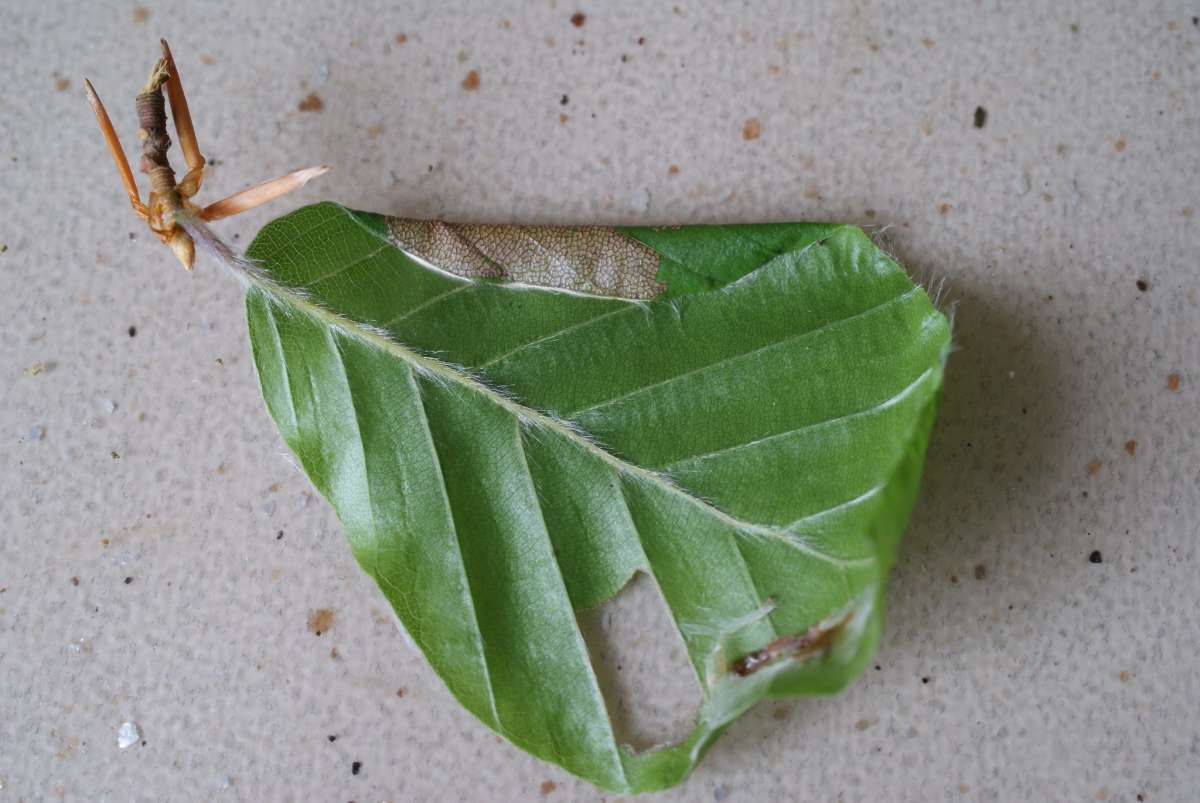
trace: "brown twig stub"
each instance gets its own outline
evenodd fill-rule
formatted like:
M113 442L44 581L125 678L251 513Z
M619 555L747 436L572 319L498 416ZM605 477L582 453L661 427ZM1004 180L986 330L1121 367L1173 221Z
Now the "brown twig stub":
M142 172L149 173L154 166L169 166L167 153L172 143L167 130L165 99L163 95L160 82L152 82L135 97L135 104L139 125L138 136L142 143L142 162L140 168Z
M301 186L310 179L326 172L327 167L300 170L233 195L203 209L196 207L190 200L200 189L205 161L199 149L186 99L169 46L162 40L162 56L156 62L145 85L134 100L139 124L138 137L143 147L138 169L149 177L150 191L148 201L143 204L127 160L105 108L89 82L84 80L85 92L134 210L175 254L187 270L192 268L195 246L190 234L178 221L190 215L201 221L220 219L256 207ZM167 155L173 143L167 129L166 107L168 100L178 140L188 171L178 183Z
M172 144L167 128L166 107L162 87L170 75L166 73L164 63L161 59L156 65L147 84L134 100L139 124L138 137L142 144L142 152L139 169L150 178L151 194L161 196L172 213L178 209L180 200L175 192L176 187L175 174L169 163L168 152Z
M174 171L169 163L168 152L172 144L167 128L166 105L163 88L172 78L165 56L156 62L145 85L134 99L139 124L138 137L142 144L142 152L139 169L149 177L151 190L148 206L148 224L172 250L188 270L194 262L195 247L190 235L176 224L176 214L187 208L187 199L177 185Z

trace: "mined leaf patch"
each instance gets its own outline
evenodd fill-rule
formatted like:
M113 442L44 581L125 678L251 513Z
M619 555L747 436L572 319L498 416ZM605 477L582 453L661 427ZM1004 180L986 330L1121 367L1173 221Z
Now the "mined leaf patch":
M670 787L686 775L730 722L764 696L830 693L846 685L869 659L880 633L882 586L915 496L949 342L948 323L922 291L856 227L815 224L610 230L425 225L319 204L288 215L266 226L249 251L264 271L250 274L247 308L253 350L266 403L288 445L337 512L359 565L375 579L413 639L459 701L491 728L530 752L610 790L634 792ZM679 744L637 754L617 744L575 613L613 597L637 570L656 581L704 692L695 729ZM647 301L647 258L666 291ZM544 274L556 288L530 286Z

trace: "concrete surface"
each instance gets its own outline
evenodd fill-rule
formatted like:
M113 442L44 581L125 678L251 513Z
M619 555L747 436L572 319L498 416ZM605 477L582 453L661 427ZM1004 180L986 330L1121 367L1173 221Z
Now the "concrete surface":
M1200 176L1200 6L1193 2L931 2L707 3L431 3L425 8L378 2L89 3L5 1L0 29L0 364L3 501L0 510L0 800L614 800L497 740L459 707L394 628L378 593L353 564L332 514L288 460L260 400L248 351L239 288L204 260L189 277L131 216L82 96L81 75L93 80L133 148L132 102L163 34L173 42L211 172L206 199L306 163L331 162L337 170L300 195L220 228L243 245L262 222L300 203L328 197L367 210L478 221L655 223L820 218L889 225L890 246L919 276L944 279L957 307L957 342L920 504L889 592L889 626L875 668L839 698L762 705L736 724L689 781L660 800L1187 801L1200 797L1200 566L1200 308L1197 304ZM135 721L143 742L118 750L118 728ZM318 609L333 615L319 638L307 625ZM323 108L298 110L312 92Z

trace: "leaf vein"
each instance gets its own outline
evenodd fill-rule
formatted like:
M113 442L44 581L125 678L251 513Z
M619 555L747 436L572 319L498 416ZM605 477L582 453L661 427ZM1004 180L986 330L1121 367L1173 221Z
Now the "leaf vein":
M889 409L899 403L921 385L925 379L933 374L935 368L931 366L923 371L898 392L866 408L813 422L806 423L780 432L770 434L756 439L735 444L711 451L683 457L677 459L663 469L669 473L681 469L684 464L698 462L744 449L751 448L806 431L870 416Z
M631 390L625 393L599 401L587 407L561 414L567 418L586 414L644 392L650 391L688 377L737 360L754 356L768 350L819 334L833 327L873 314L894 303L905 300L920 290L917 286L909 290L854 314L828 322L812 329L806 330L755 348L749 351L736 353L695 368Z
M438 304L448 297L473 286L469 283L465 283L435 296L410 308L403 313L381 324L380 328L388 328L431 306Z
M489 359L478 366L481 371L514 355L528 348L550 340L556 339L570 332L584 328L594 323L617 315L639 307L635 303L627 306L608 311L558 330L533 340L524 342L508 351Z
M310 288L320 283L344 273L357 265L367 261L376 256L387 248L387 245L383 245L370 252L347 263L342 265L330 272L314 278L309 279L305 284L299 286L299 289L305 289Z

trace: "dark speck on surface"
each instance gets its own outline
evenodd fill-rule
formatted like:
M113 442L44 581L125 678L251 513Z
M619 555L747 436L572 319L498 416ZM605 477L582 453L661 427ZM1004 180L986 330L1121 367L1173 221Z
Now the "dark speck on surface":
M571 23L576 27L583 27L587 19L586 15L582 12L575 12L570 19Z
M333 734L331 734L327 737L329 742L334 742L337 740L337 736Z
M124 584L128 585L132 583L134 579L130 576L128 576L124 578Z
M351 771L353 775L358 775L362 767L362 761L354 761L351 767Z
M128 336L132 338L137 335L137 330L136 326L130 326L128 329Z
M988 113L985 108L981 106L977 106L974 112L974 128L981 129L986 125Z
M283 530L279 530L276 536L276 540L282 540L284 536L284 532Z
M986 578L986 568L984 564L977 564L974 568L974 575L976 580L982 580Z
M560 104L565 106L569 104L569 97L566 93L561 96Z
M1146 292L1149 288L1148 282L1144 279L1138 279L1136 282L1137 289L1141 292Z
M931 682L931 678L927 676L921 678L922 685L923 684L928 684Z
M1102 554L1100 550L1093 550L1089 556L1089 561L1094 564L1099 564L1103 562Z

